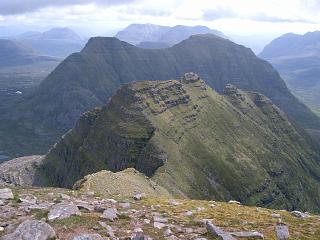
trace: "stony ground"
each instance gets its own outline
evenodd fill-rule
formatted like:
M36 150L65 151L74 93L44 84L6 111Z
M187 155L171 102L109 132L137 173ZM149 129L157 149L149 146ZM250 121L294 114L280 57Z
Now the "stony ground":
M297 212L277 211L262 208L242 206L236 202L224 203L209 201L180 200L148 198L142 194L126 199L122 198L112 199L98 196L92 192L83 193L64 189L45 188L32 188L0 187L0 239L8 240L21 239L39 239L81 240L100 239L179 239L183 240L194 239L217 239L213 236L220 235L220 239L250 239L248 238L239 238L240 235L252 234L252 239L261 239L263 234L264 239L319 239L320 233L320 216ZM290 237L286 237L289 231Z

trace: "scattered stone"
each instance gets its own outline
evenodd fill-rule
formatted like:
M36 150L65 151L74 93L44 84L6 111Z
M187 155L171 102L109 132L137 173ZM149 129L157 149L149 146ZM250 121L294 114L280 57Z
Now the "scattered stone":
M14 199L14 196L11 189L7 188L2 188L4 189L0 189L0 199L8 200L10 199Z
M27 204L34 205L37 203L37 198L35 196L27 194L23 195L19 195L19 199L23 204Z
M116 200L112 199L106 199L106 201L112 204L114 204L118 203Z
M144 219L144 223L146 224L150 224L152 222L148 219Z
M284 240L289 239L290 235L289 233L289 229L287 225L283 224L279 224L275 227L276 235L278 240Z
M1 199L0 202L0 206L4 206L4 203Z
M7 235L2 238L2 240L31 240L47 240L54 239L56 236L55 232L51 226L44 222L35 220L27 220L18 226L18 228L11 234Z
M154 222L154 228L161 229L167 226L166 225L166 224L158 222Z
M99 221L98 223L102 226L101 227L105 228L107 231L107 235L112 238L115 238L114 232L111 226L110 226L104 222Z
M308 218L310 215L308 213L304 213L299 211L294 211L290 212L293 213L291 214L299 218Z
M53 206L48 215L48 220L51 221L57 219L62 219L67 218L73 216L80 216L81 214L80 209L79 211L78 207L71 203L61 203Z
M170 237L169 236L173 235L173 233L169 227L164 233L165 238L166 237Z
M240 205L241 203L239 201L231 200L227 203L231 204L235 204Z
M89 212L93 212L95 210L94 207L86 203L76 203L76 207L77 206L79 210L84 210Z
M28 206L28 209L31 210L35 209L40 210L47 210L53 205L55 204L45 203L39 203L41 204L36 204Z
M118 218L118 213L116 209L112 208L106 208L108 209L104 210L103 215L102 213L101 218L107 219L108 220L113 221Z
M178 202L174 199L170 199L168 202L169 205L176 206L180 205L182 204Z
M191 217L192 215L193 217L193 212L191 211L187 211L185 214L185 216Z
M129 202L125 202L123 203L119 203L119 206L124 209L130 209L131 208L131 204Z
M207 210L203 207L197 207L196 210L197 212L201 212Z
M280 214L272 213L271 216L273 218L281 218L281 215Z
M137 201L142 200L145 196L145 194L144 193L140 193L135 195L134 194L133 199Z
M142 233L137 233L137 234L129 239L134 240L153 240L147 236L146 236Z
M4 231L4 227L0 227L0 232L3 232Z
M61 199L65 200L69 200L72 198L68 195L63 193L60 194Z
M83 235L76 236L72 239L75 240L102 240L104 239L100 236L102 235L96 234L85 234Z
M154 216L153 221L155 222L164 223L168 223L168 219L160 216Z
M225 240L236 240L235 236L236 237L238 238L257 239L264 239L264 235L258 232L225 232L221 229L213 224L212 222L208 221L207 221L206 225L208 233L212 236L216 238L219 238Z
M244 232L240 231L242 232L232 232L228 233L235 237L241 238L258 239L264 239L264 235L261 233L255 231L251 232Z

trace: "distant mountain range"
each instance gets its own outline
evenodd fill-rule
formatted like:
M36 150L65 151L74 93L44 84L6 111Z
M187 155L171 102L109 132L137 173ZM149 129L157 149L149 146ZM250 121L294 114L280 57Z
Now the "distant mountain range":
M43 32L31 31L33 32L27 32L14 37L15 40L20 42L26 45L31 47L41 53L50 56L60 57L62 58L66 57L72 53L77 52L81 50L85 44L84 40L72 30L68 28L54 28L50 30Z
M17 154L26 155L38 153L45 153L50 146L64 133L74 126L81 114L97 106L102 106L123 84L135 81L174 79L180 77L183 73L192 71L200 74L209 86L221 93L228 82L245 90L260 92L268 97L292 118L306 128L320 129L320 120L304 105L297 100L290 92L276 70L267 62L256 57L251 50L215 35L206 34L193 36L170 48L152 50L139 48L115 38L91 38L82 52L73 54L66 59L48 76L32 94L24 96L4 113L0 122L0 130L3 134L0 140L0 149L5 149L13 155Z
M144 48L164 48L172 46L188 38L193 35L200 34L213 34L220 37L227 38L222 32L215 30L210 29L205 26L188 26L178 25L173 27L163 26L151 24L132 24L116 34L115 37L121 40L138 46Z
M320 31L314 31L316 32L311 32L301 35L290 33L284 35L274 40L264 48L263 52L259 56L271 62L279 71L286 81L290 89L303 101L308 105L317 113L320 115Z

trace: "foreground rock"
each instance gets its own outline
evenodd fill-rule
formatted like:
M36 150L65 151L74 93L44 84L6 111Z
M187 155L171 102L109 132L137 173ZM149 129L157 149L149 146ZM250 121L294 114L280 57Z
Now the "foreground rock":
M13 233L5 236L0 240L51 240L55 238L56 234L52 227L46 223L41 221L33 220L28 220L19 225L19 226Z
M81 214L80 209L79 211L78 207L73 204L69 203L61 203L53 206L48 215L48 220L50 221L58 219L62 219L67 218L71 216L80 216Z
M37 176L36 171L37 168L42 162L45 157L36 155L37 156L30 156L18 158L2 163L0 169L0 183L4 183L17 185L22 186L41 185L41 179Z
M13 199L14 197L14 196L11 189L7 188L2 188L4 189L0 189L0 199L6 200Z

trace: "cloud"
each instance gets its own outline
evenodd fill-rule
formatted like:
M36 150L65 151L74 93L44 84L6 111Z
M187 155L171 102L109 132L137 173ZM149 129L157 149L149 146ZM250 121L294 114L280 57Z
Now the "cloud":
M212 21L225 18L236 18L246 20L251 20L259 22L263 22L282 23L292 23L297 22L310 23L314 23L306 19L300 18L285 18L274 16L268 15L265 13L260 12L254 15L249 15L245 16L245 15L238 14L231 9L227 8L216 8L218 9L213 9L207 10L203 12L202 19L206 21Z
M216 9L212 9L204 11L202 18L202 19L207 21L211 21L223 18L235 18L239 16L231 9L225 8L218 8Z
M131 4L139 0L26 0L0 0L0 15L12 15L21 14L38 10L47 7L55 7L75 5L81 5L95 3L93 4L109 6L118 5Z
M250 20L266 22L281 23L288 23L301 22L310 23L310 21L306 20L307 19L295 18L290 19L288 18L283 18L272 16L267 15L263 13L260 13L250 18Z

